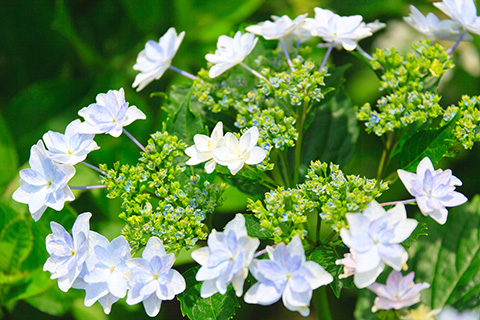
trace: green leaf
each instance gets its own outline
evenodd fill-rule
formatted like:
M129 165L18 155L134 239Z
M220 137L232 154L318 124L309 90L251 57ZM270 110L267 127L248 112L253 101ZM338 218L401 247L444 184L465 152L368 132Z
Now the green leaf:
M85 293L79 290L74 290L72 289L67 292L61 291L56 284L56 280L50 280L48 289L40 294L25 298L25 301L34 307L43 312L50 315L55 316L61 316L65 314L71 310L76 300L81 299L83 303L83 297ZM102 319L97 317L93 317L90 319ZM74 308L72 312L76 315Z
M255 237L261 239L268 239L273 237L273 235L270 231L266 230L262 227L261 228L260 221L252 214L244 214L246 227L247 228L247 232L250 237Z
M376 295L370 290L365 289L359 291L359 295L357 301L354 312L355 320L378 320L376 314L371 311L371 307L373 306L373 302Z
M409 248L412 244L413 242L418 241L419 236L428 236L428 229L427 224L423 222L419 222L417 226L412 233L402 244L404 247Z
M31 230L27 224L23 217L19 216L7 224L0 234L0 270L9 271L15 271L31 252L33 244L33 236Z
M17 170L19 165L18 158L11 134L6 122L0 113L0 137L2 137L0 140L0 163L3 163L0 167L0 191L4 188L17 173Z
M203 283L195 281L195 276L199 268L200 267L195 267L186 271L183 275L186 281L186 290L176 297L180 301L182 314L192 320L227 320L232 318L235 314L235 308L240 306L237 300L237 298L231 285L227 290L226 294L222 295L218 293L208 298L204 299L200 297L200 290Z
M351 277L346 279L339 279L338 276L343 273L343 266L334 264L336 260L343 258L343 255L340 255L336 250L336 248L329 246L317 246L314 250L309 256L309 260L311 260L319 264L328 272L333 276L334 280L330 285L336 297L339 298L342 287L352 287L352 281Z
M457 116L445 125L439 128L419 131L406 141L401 147L401 152L398 152L400 157L400 168L401 168L407 171L415 171L418 164L424 157L429 157L434 165L444 157L449 155L449 151L455 139L453 130L456 125L457 120Z
M476 195L468 205L461 206L450 210L446 224L442 226L436 223L430 217L422 217L429 227L429 236L421 239L415 243L411 247L409 264L416 273L416 282L426 281L431 284L431 289L422 294L422 299L424 303L434 309L449 305L461 310L477 307L480 299L480 207L480 196Z
M304 140L303 147L305 152L302 158L305 165L308 165L313 160L320 160L324 162L331 162L336 163L342 166L346 165L353 153L354 149L359 133L359 129L356 117L356 109L352 104L346 93L342 90L336 95L324 106L316 112L315 117L311 125L304 135Z
M50 273L42 270L42 268L40 268L35 271L26 275L28 276L24 278L22 282L18 283L15 285L11 286L6 296L6 300L10 303L17 301L26 299L43 293L55 285L55 281L50 280Z

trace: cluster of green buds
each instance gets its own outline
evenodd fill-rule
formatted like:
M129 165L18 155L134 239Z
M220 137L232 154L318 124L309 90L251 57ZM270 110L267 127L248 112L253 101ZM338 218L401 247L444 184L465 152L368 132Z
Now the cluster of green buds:
M152 135L137 165L121 165L117 162L110 170L104 165L100 168L106 172L102 179L102 183L108 187L108 198L121 198L123 212L118 216L126 222L123 233L133 250L144 247L150 237L155 236L161 239L167 251L177 253L183 248L192 248L198 240L205 240L208 234L208 230L204 224L204 220L215 211L216 207L222 202L222 194L226 187L224 184L214 184L195 173L188 174L184 165L186 144L173 135L157 132Z
M480 101L480 96L471 97L464 95L458 105L459 106L452 106L448 107L444 115L443 120L445 122L452 120L458 113L458 119L455 124L454 133L456 140L462 143L462 144L465 149L470 149L473 147L474 143L480 141L480 135L479 137L480 129L479 127L480 123L480 112L478 108L478 105Z

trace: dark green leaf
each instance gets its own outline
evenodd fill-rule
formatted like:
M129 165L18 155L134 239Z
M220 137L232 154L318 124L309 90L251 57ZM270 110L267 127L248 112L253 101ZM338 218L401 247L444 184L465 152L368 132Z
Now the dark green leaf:
M7 271L15 271L31 252L33 244L33 235L26 221L20 215L16 218L8 222L0 234L0 270Z
M413 242L418 241L419 236L428 236L428 229L427 224L423 222L419 222L417 226L410 236L401 244L407 248L409 248L412 244Z
M268 231L261 227L259 220L252 214L246 214L244 216L245 218L245 222L248 234L251 237L255 237L261 239L268 239L272 237L273 237L272 232Z
M186 271L183 275L186 281L186 290L177 297L181 305L182 314L192 320L227 320L232 318L235 314L235 308L240 306L238 303L237 298L232 287L229 287L225 295L218 293L209 298L204 299L200 297L200 289L203 283L195 281L195 276L199 268L200 267L195 267Z
M18 165L18 159L14 143L8 127L6 122L0 113L0 137L2 137L0 140L0 161L2 164L0 167L0 192L6 184L8 184L11 180L17 173Z
M32 297L43 293L50 288L55 285L55 281L50 280L50 273L42 270L42 268L40 268L35 271L31 273L25 274L27 275L22 282L18 283L10 288L6 296L6 300L10 303Z
M359 129L356 117L356 110L349 98L342 90L337 95L330 100L326 105L316 112L315 118L304 136L303 148L305 152L302 158L305 165L308 165L313 160L320 160L324 162L333 162L342 166L347 164L354 151L355 144L359 134Z
M468 205L461 206L450 210L446 224L441 226L428 217L421 217L429 225L429 236L421 239L413 244L410 250L410 255L414 257L409 260L409 264L416 273L416 282L426 281L431 284L431 289L422 293L422 299L424 303L434 309L449 305L461 310L476 307L480 298L480 216L480 196L476 195Z

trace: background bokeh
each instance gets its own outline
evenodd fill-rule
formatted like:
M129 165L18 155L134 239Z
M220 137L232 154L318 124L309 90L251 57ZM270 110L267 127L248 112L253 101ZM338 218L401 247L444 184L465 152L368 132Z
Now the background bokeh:
M18 181L18 170L28 162L30 147L49 130L63 132L66 125L77 117L78 110L93 102L97 94L121 87L125 88L127 101L143 110L149 119L137 122L128 129L141 141L146 141L149 134L161 128L163 98L149 96L153 92L163 91L175 84L190 81L170 71L137 94L131 87L136 73L132 68L138 53L148 40L157 40L170 26L187 33L173 62L175 66L193 73L206 67L205 54L214 50L217 38L223 34L231 35L238 29L270 18L272 14L294 17L307 12L313 17L313 7L328 8L341 15L361 14L367 22L377 19L388 24L388 28L361 42L362 48L371 53L374 47L395 46L405 51L420 36L400 19L408 13L408 5L413 4L424 12L433 11L440 15L430 1L374 0L228 0L55 0L0 0L0 137L0 193L2 201L11 202L10 196ZM462 45L455 53L454 60L459 67L446 76L441 91L445 105L457 102L462 94L476 95L479 91L480 60L478 52L480 37L476 36L472 43ZM351 67L347 72L346 88L356 105L374 101L380 94L375 74L360 60L348 53L339 51L333 53L332 62L338 65L350 63ZM77 194L77 200L71 204L77 212L90 211L94 213L92 228L112 237L118 235L122 226L117 216L119 205L117 201L106 200L102 191ZM89 156L89 162L110 164L117 160L131 162L138 156L137 147L122 137L118 139L98 135L97 142L102 148ZM377 137L361 133L354 157L345 170L350 173L374 176L380 150L380 141ZM461 190L470 198L477 192L477 179L480 175L478 147L469 152L463 152L452 164L446 159L439 166L452 166L455 174L465 183ZM67 294L59 293L55 285L48 294L58 296L73 307L72 312L58 312L59 319L107 318L97 303L92 309L83 307L83 292L72 290ZM279 305L269 308L245 306L238 311L238 319L284 319L302 318ZM49 308L48 301L19 302L12 310L2 310L6 319L48 319L53 317L30 306ZM342 305L332 296L328 297L340 312L334 319L352 319L356 293L344 289ZM108 319L147 318L141 306L128 306L124 303L117 303ZM177 301L163 303L160 319L173 319L181 318ZM74 185L96 184L96 176L91 172L80 167ZM405 191L401 185L395 184L391 191L402 197ZM323 49L314 49L323 55Z

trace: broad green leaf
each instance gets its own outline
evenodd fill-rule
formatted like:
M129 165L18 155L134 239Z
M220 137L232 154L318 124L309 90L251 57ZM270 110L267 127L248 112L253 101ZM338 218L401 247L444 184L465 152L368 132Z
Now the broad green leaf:
M427 224L423 222L419 222L417 226L412 233L412 234L401 244L407 248L408 248L416 241L418 241L419 237L422 236L428 236L428 229Z
M426 281L431 284L431 289L422 294L422 301L433 309L440 308L446 305L450 305L460 310L477 307L480 296L480 214L480 196L476 195L468 204L449 210L448 219L445 225L439 225L428 217L423 217L429 228L429 236L423 238L412 245L410 252L411 258L408 262L412 270L416 271L416 282Z
M60 290L57 285L55 280L50 280L48 289L40 294L25 298L25 301L34 307L43 312L50 315L55 316L61 316L65 314L71 310L76 300L81 299L83 303L83 296L86 294L80 290L76 290L72 289L65 293ZM101 318L94 317L90 319L99 319Z
M273 237L272 233L270 231L266 230L262 227L261 226L259 220L252 214L244 214L246 227L247 228L247 232L250 237L255 237L261 239L269 239Z
M10 287L8 292L6 295L6 300L10 303L17 301L26 299L43 293L55 285L55 281L50 280L50 273L42 270L42 268L40 268L35 271L27 274L21 283L17 283L17 284Z
M424 157L429 157L433 164L435 164L444 157L449 155L448 151L454 143L455 137L453 132L456 122L457 117L456 117L445 125L439 128L419 131L406 141L402 146L401 152L399 152L400 160L400 168L401 168L407 171L415 171L418 164Z
M352 282L351 278L343 279L339 279L338 276L343 273L343 266L334 264L336 260L343 258L343 255L340 255L337 251L338 247L324 246L323 245L315 248L313 252L309 255L309 259L319 264L328 272L333 276L334 280L330 285L336 297L339 298L342 287L352 287Z
M186 271L183 275L186 281L186 290L176 297L180 301L182 314L192 320L225 320L232 319L235 314L235 308L240 306L238 303L237 298L232 287L230 285L225 295L218 293L208 298L204 299L200 297L200 289L203 283L195 281L195 276L199 268L200 267L195 267Z
M0 167L0 194L4 188L17 173L18 163L18 159L15 147L10 131L6 122L0 113L0 163L3 163Z
M356 117L356 110L349 98L342 90L335 96L328 103L316 112L315 118L305 134L302 148L305 150L302 160L307 167L311 160L320 160L324 162L332 162L343 166L347 164L354 151L355 144L359 134L359 129Z
M100 320L106 320L110 318L106 315L101 305L97 303L90 307L86 307L84 303L84 299L79 298L74 301L73 305L72 312L76 320L89 320L93 319Z
M15 219L7 223L5 227L0 234L0 270L7 271L15 271L26 258L27 258L31 251L33 246L33 236L31 230L24 218L20 216Z

